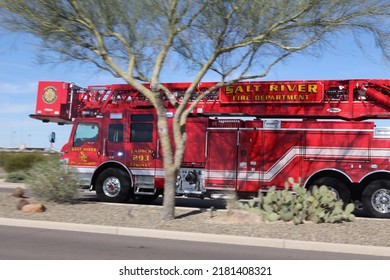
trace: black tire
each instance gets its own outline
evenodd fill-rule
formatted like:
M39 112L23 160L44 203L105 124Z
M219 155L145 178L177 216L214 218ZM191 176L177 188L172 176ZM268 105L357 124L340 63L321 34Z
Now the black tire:
M123 203L129 200L131 192L131 182L130 177L128 173L120 169L114 168L109 168L100 173L96 181L96 193L100 201L105 202Z
M348 204L351 200L351 196L350 192L346 186L343 182L335 178L331 177L324 177L314 181L309 188L310 192L312 190L314 186L320 187L324 185L325 186L327 186L330 190L334 192L337 200L341 199L343 201L344 205Z
M364 211L371 217L376 218L390 218L390 180L384 180L377 180L370 183L364 190L362 196L362 202Z

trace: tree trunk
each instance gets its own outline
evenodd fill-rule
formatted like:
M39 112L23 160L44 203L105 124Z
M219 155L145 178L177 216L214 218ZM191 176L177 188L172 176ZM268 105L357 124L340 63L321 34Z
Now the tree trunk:
M174 168L171 167L167 168L165 166L165 179L164 188L163 203L163 207L161 215L161 219L162 221L166 221L173 220L175 217L175 199L176 179L176 175L177 173Z
M174 164L172 144L171 143L168 123L166 115L166 111L163 107L156 108L158 117L157 126L161 143L163 163L165 173L165 177L163 199L163 207L161 215L161 221L167 221L175 219L175 196L177 171Z

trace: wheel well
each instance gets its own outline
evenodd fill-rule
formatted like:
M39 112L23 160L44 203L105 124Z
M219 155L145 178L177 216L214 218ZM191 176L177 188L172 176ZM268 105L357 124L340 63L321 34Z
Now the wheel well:
M304 186L308 189L315 181L321 178L328 177L335 178L339 180L345 184L349 191L351 191L351 181L349 177L345 174L339 171L335 170L322 170L312 175L306 182Z
M371 183L377 180L385 179L390 180L390 172L386 171L378 171L367 175L361 179L359 183L355 184L353 188L352 197L356 200L361 201L363 192L366 187Z
M359 201L364 190L370 183L374 181L383 179L388 180L390 180L390 172L385 170L380 170L382 171L377 171L369 174L364 177L359 183L359 185L356 189L358 190L357 197L357 198Z
M384 179L389 180L390 180L390 172L388 171L377 171L379 172L372 173L365 176L360 182L361 185L366 186L370 183L376 180Z
M356 200L361 201L361 198L363 191L367 185L376 180L382 179L386 179L390 180L390 172L386 171L380 171L373 173L369 174L365 177L358 183L353 183L347 175L335 170L325 170L318 172L310 177L305 184L305 188L309 188L313 183L316 180L323 177L332 177L337 179L343 182L346 186L350 192L352 200Z
M109 168L116 168L122 170L127 173L128 173L131 181L131 186L133 186L133 181L131 173L124 165L118 162L117 162L111 161L113 162L106 162L101 165L95 170L91 180L92 190L95 190L96 186L95 185L97 179L101 172Z

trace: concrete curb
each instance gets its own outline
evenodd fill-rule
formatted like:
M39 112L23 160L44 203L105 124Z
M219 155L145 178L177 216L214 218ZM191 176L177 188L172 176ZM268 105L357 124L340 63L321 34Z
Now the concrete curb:
M11 226L37 228L94 233L103 234L109 234L127 236L133 236L164 239L177 240L230 244L247 246L268 247L284 249L291 249L317 251L353 254L360 254L387 257L390 257L390 247L369 246L346 244L316 242L281 239L276 239L262 238L239 236L223 235L176 231L159 230L97 225L67 223L20 219L0 218L0 224L6 226Z
M23 183L16 183L6 182L5 179L0 179L0 188L9 189L15 189L17 187L26 188L25 184Z

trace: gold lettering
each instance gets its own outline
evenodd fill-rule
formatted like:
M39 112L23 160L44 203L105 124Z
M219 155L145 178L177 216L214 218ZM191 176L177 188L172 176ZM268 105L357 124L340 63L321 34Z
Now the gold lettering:
M267 101L271 100L275 100L275 96L273 95L267 95L266 98Z
M129 163L130 167L135 167L146 168L150 168L151 166L151 164L149 163L130 163L130 165Z
M232 100L235 101L249 101L251 97L252 96L246 95L237 95L233 96Z
M310 93L317 93L317 84L310 84L312 85L308 85L308 89L307 92Z
M132 149L130 152L134 154L143 153L152 153L152 150L148 149Z
M234 86L226 86L225 91L226 94L233 94L234 92Z
M242 86L237 86L235 90L235 93L239 93L237 92L242 93L243 93L243 89Z
M306 92L306 85L302 84L298 85L298 92Z
M132 158L133 161L148 161L150 160L150 156L148 155L133 155Z
M87 152L96 152L97 150L98 149L94 148L90 147L92 148L83 148L82 151Z
M295 90L296 86L297 85L292 85L288 84L287 87L288 91L291 92Z

